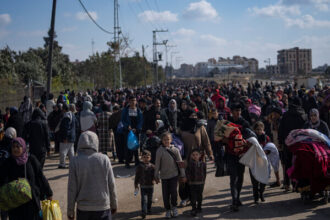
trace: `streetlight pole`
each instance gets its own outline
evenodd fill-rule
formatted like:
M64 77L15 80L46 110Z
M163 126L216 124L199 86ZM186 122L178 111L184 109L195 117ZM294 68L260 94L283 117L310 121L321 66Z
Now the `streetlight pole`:
M51 21L51 25L49 35L49 48L48 59L47 68L48 74L47 85L47 89L46 96L48 100L49 96L51 89L52 70L52 56L53 50L54 32L55 24L56 6L56 1L58 0L53 0L52 11Z

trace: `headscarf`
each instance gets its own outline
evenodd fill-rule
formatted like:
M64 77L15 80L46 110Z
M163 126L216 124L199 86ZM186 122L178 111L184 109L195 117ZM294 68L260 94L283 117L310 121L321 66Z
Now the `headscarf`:
M171 99L168 105L169 111L172 112L172 113L177 111L177 103L175 99ZM175 104L173 108L172 107L171 103L175 103Z
M93 107L93 104L89 101L84 101L83 106L83 111L81 111L81 117L94 116L95 114L91 111Z
M8 127L5 131L5 136L9 138L13 139L17 137L16 129L12 127Z
M23 152L22 153L19 157L17 157L13 155L12 156L16 161L17 165L22 165L26 164L26 163L28 160L28 155L26 147L26 144L23 138L17 137L18 138L14 138L13 143L15 143L15 142L19 144L22 148Z
M316 123L312 123L311 119L309 122L311 128L314 129L318 128L320 124L319 111L315 108L314 108L310 110L309 115L314 114L315 114L317 118L317 122Z

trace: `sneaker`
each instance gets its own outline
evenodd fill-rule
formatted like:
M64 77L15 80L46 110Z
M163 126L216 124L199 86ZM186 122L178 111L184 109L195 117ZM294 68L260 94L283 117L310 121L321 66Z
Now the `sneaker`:
M148 209L147 212L147 214L152 214L152 213L151 209Z
M271 184L270 187L271 188L273 188L281 186L279 183L275 182Z
M165 216L166 219L170 219L171 217L171 210L167 210Z
M146 218L146 214L144 213L143 212L141 216L143 220L144 219Z
M191 212L191 216L195 217L196 215L197 217L197 211L196 210L192 210Z
M66 166L59 165L58 168L59 169L66 169Z
M239 206L243 206L242 202L239 200L238 199L237 205Z
M182 200L180 203L180 207L186 207L187 205L187 201L189 200Z
M177 207L173 207L175 208L172 208L172 217L175 217L173 218L178 217L178 211Z

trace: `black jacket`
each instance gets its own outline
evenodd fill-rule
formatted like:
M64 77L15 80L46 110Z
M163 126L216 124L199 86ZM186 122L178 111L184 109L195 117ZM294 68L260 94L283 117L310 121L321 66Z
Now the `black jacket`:
M307 120L307 116L302 108L296 106L290 105L288 111L284 113L280 123L278 134L279 145L280 144L284 144L286 138L292 130L297 129L302 129L304 125Z
M156 115L157 111L155 110L154 106L152 106L149 111L145 112L143 115L143 126L142 130L145 131L147 130L156 131L156 125L155 123L157 119L156 120ZM160 110L160 121L161 119L164 123L164 127L167 129L169 125L168 119L166 114L164 110Z
M11 127L15 128L17 136L18 137L23 137L23 133L24 125L23 118L19 115L21 114L17 113L15 114L10 116L6 125L5 129L6 129L10 127Z
M171 125L173 129L173 133L176 133L177 132L178 122L177 124L178 118L178 111L173 112L169 111L168 107L165 111L166 114L168 119L169 125L170 127Z
M29 212L39 212L40 208L40 200L44 200L45 198L54 195L50 187L48 182L43 173L39 162L34 155L30 155L26 164L26 176L29 183L31 187L32 195L32 200L29 202L19 207L9 211L16 215L22 215L21 219L27 219L25 215L30 216ZM19 178L25 178L25 165L17 165L16 161L11 157L6 160L2 168L1 166L0 179L0 186L15 180Z
M25 139L27 143L29 143L30 148L30 152L35 155L40 155L50 151L50 145L49 134L45 116L42 111L38 108L36 108L33 112L32 116L32 120L25 125L24 139Z
M320 124L317 128L313 128L316 130L324 134L328 137L330 137L330 132L327 124L322 120L320 120ZM310 123L308 122L306 122L304 126L304 130L305 129L311 128Z

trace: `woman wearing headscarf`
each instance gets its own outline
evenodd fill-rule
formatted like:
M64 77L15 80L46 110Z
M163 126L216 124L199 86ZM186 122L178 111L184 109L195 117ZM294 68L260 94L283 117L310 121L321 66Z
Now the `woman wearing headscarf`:
M189 116L183 120L183 123L180 129L179 133L181 136L182 141L184 144L185 159L186 158L187 160L190 154L193 149L198 149L201 151L202 155L205 155L205 151L211 160L213 160L214 159L209 138L206 129L203 125L197 123L198 119L197 118L197 113L192 110L188 110L187 115Z
M51 200L53 193L50 187L48 182L43 173L39 161L32 155L28 155L24 139L18 137L14 139L11 149L11 157L7 159L5 163L1 168L0 177L0 186L21 178L26 178L31 186L32 200L18 207L8 211L9 220L20 220L24 219L35 220L39 220L40 218L39 214L40 210L40 200L47 199Z
M97 119L95 115L92 111L93 104L89 101L85 101L83 104L83 111L80 112L80 122L81 132L87 131L88 130L92 131L96 133L96 127Z
M169 128L170 132L175 133L177 132L177 122L178 118L177 103L175 99L171 99L169 103L168 107L165 111L166 114L168 118L169 124Z
M304 128L307 129L307 128L314 129L324 134L328 137L330 136L330 132L328 126L324 121L320 119L319 115L319 111L316 109L314 108L310 110L309 115L310 120L309 121L305 123Z

